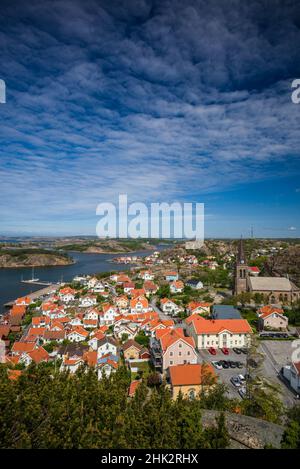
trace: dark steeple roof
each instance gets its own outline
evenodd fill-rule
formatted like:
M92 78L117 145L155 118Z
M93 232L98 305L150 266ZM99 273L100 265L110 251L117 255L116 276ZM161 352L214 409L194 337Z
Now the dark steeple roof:
M238 250L237 261L238 264L246 264L246 259L244 250L243 239L241 238L239 242Z

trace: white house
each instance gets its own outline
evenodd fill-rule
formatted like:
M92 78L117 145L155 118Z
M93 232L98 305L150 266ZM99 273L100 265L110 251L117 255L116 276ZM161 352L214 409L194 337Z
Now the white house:
M140 272L140 278L142 278L142 279L147 281L152 280L154 279L154 275L151 271L148 270Z
M104 304L102 308L102 312L100 314L100 323L103 324L110 325L114 323L115 319L118 315L118 313L117 308L110 304Z
M121 339L124 333L128 336L128 339L134 339L138 332L139 328L136 324L132 323L120 323L115 325L114 330L114 334L116 338Z
M176 293L180 293L182 292L184 288L184 283L180 280L179 280L172 282L170 285L170 289L171 293L175 294Z
M99 281L96 277L92 277L88 279L87 285L88 289L94 288L95 286Z
M78 342L85 341L87 338L89 334L84 328L80 326L77 326L67 334L67 339L71 341L72 342Z
M118 357L113 355L109 355L111 356L104 357L99 360L97 365L98 373L98 380L100 380L104 376L108 377L112 374L111 373L115 372L118 367Z
M130 294L135 288L135 284L132 282L126 282L128 283L124 283L123 287L125 295L126 294Z
M146 312L149 310L149 303L147 299L142 295L140 295L130 300L130 306L131 312L132 314L136 314Z
M63 303L67 304L75 300L75 297L76 291L71 288L67 287L62 289L61 289L58 294L60 299Z
M300 395L300 362L296 362L298 363L292 363L291 365L287 365L283 367L282 372L283 376L289 381L290 385L295 392L299 395Z
M69 358L66 356L65 356L60 367L60 371L64 371L69 370L72 374L76 372L79 367L84 364L84 362L83 358L75 357L77 358Z
M93 293L103 293L105 292L105 288L103 284L101 282L97 282L91 289Z
M202 281L195 279L191 279L187 281L186 284L188 286L191 288L196 290L203 289L204 286Z
M231 319L227 320L219 319L205 319L204 317L194 314L185 319L187 333L194 338L196 345L198 349L218 348L249 347L251 338L252 330L247 320L243 319Z
M79 307L91 307L96 305L97 303L97 297L93 295L87 295L85 296L80 298L79 305Z
M163 298L160 303L162 311L166 314L173 315L177 315L181 310L181 308L173 301L167 298Z
M84 319L93 320L98 320L99 316L99 311L97 309L93 308L92 308L85 312Z
M98 343L97 355L98 359L104 356L104 355L111 354L116 355L118 350L117 343L113 338L105 336L105 337L99 340Z
M70 320L69 323L70 325L75 327L76 326L82 326L82 321L80 317L76 316Z

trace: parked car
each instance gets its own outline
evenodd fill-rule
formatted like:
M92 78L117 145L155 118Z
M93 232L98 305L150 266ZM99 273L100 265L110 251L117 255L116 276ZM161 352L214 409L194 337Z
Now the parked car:
M237 366L236 362L234 361L229 361L229 364L230 368L236 368Z
M244 384L246 380L244 376L241 374L238 375L238 379L239 379L241 384Z
M220 361L221 364L224 369L228 369L230 367L228 361L224 360Z
M229 352L228 348L224 347L222 349L221 347L221 352L222 350L223 354L228 355L229 353Z
M213 355L217 355L215 354L217 353L215 348L211 347L209 349L208 347L208 352Z
M236 376L232 376L230 380L232 384L236 387L240 387L241 385L239 378Z
M244 367L243 363L242 363L238 361L236 363L237 368L241 369L242 368Z
M213 361L211 362L212 364L216 369L221 370L223 368L221 363L217 361Z
M248 354L248 349L244 348L240 349L243 354Z
M243 352L238 348L233 348L233 350L236 354L240 354Z
M244 399L246 396L246 387L243 386L239 388L238 392L241 398Z

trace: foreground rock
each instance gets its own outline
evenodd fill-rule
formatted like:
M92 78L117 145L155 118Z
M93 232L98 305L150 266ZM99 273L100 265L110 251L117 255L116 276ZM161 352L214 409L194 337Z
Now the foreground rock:
M230 448L239 449L263 449L267 447L280 448L280 444L284 430L282 426L259 419L243 415L226 412L224 412L227 428L230 438ZM202 421L204 427L212 425L215 419L221 412L210 410L203 410Z

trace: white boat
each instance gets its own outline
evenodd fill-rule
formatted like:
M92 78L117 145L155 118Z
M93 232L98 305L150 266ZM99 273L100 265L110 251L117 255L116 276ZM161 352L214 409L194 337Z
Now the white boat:
M23 283L25 282L26 283L34 283L39 281L39 278L34 278L34 267L32 267L32 278L27 280L23 280L22 279Z

